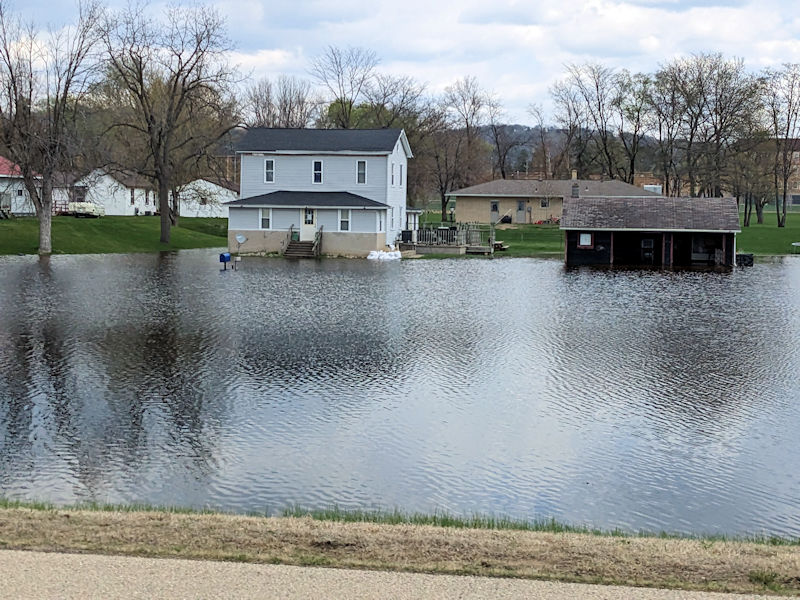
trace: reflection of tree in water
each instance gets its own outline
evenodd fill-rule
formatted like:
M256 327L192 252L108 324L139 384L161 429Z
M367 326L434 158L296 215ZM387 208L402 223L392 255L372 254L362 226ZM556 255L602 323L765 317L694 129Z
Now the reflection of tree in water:
M156 276L148 281L150 289L138 290L157 299L158 307L150 306L140 320L113 323L117 315L95 315L111 322L111 328L87 330L74 301L58 306L69 280L50 276L49 264L32 268L19 279L17 297L2 293L0 300L12 309L0 326L0 494L14 480L42 476L34 472L44 460L51 464L47 472L67 472L80 483L71 493L78 497L105 500L111 496L137 495L140 482L164 484L171 480L152 475L152 470L172 469L191 480L202 480L214 471L215 432L224 417L224 405L195 384L193 374L204 370L213 357L202 356L210 344L181 331L176 306L179 300L175 287L176 273L162 257L157 258ZM41 497L34 488L29 490L34 497ZM127 295L130 291L121 289L117 293ZM29 458L36 453L37 465Z

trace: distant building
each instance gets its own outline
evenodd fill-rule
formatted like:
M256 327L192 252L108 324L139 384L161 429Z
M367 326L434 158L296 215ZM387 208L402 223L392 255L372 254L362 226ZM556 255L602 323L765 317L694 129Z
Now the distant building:
M448 194L449 199L455 201L455 220L462 223L490 223L507 222L517 224L534 224L539 222L558 221L561 217L564 199L572 196L613 197L635 197L652 194L644 190L618 180L581 180L575 179L553 180L505 180L501 179L454 191Z
M26 188L21 173L20 167L15 163L3 157L0 157L0 209L17 216L27 216L35 214L35 208Z
M738 209L735 198L700 198L647 196L634 198L583 197L566 199L560 226L565 232L565 261L568 266L582 265L683 267L698 266L718 266L731 267L735 264L736 248L736 233L740 232Z

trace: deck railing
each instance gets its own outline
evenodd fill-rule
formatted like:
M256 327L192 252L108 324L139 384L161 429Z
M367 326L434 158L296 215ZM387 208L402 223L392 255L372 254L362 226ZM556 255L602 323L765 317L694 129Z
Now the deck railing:
M422 245L465 246L491 246L493 239L493 227L484 225L465 224L422 228L416 231L416 243Z

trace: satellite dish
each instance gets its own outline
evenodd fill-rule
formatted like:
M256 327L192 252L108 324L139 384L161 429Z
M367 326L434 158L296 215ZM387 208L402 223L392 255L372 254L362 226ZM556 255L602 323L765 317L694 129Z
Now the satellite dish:
M244 235L240 234L236 234L235 238L238 243L241 244L242 244L247 241L247 239Z

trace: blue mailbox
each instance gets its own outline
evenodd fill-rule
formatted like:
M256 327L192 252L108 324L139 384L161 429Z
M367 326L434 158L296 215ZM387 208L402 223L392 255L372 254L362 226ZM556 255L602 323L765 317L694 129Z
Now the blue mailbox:
M229 252L219 253L219 262L223 263L225 270L227 267L227 262L228 264L231 260L231 255Z

